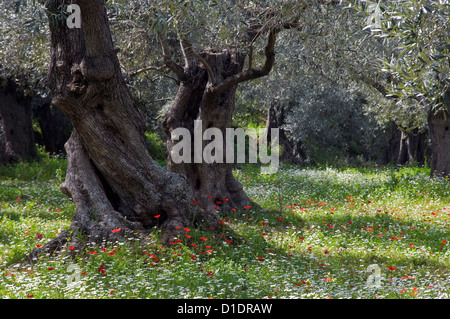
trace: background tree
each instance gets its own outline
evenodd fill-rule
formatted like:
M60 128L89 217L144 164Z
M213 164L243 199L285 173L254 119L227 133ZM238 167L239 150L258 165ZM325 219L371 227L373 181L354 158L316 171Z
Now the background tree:
M34 140L31 118L32 111L31 106L31 97L24 95L13 81L9 79L0 85L0 164L5 164L22 160L28 160L36 157L37 153Z
M13 1L2 1L0 5L0 20L3 22L0 27L0 42L2 49L0 53L0 85L2 93L0 112L4 113L3 125L14 128L15 135L6 135L11 131L4 127L3 144L8 145L10 150L15 149L13 159L34 159L37 154L35 142L43 145L49 153L59 153L64 152L64 144L70 133L70 126L67 119L63 114L51 109L48 85L46 78L49 63L48 36L48 29L44 21L44 13L41 7L37 2Z
M385 38L392 39L397 43L394 56L383 59L383 71L387 73L391 80L388 88L390 95L395 97L400 103L408 99L411 113L418 113L427 118L432 142L431 167L432 175L443 175L448 176L450 172L450 120L448 116L450 108L449 70L450 34L449 13L450 3L446 1L385 1L381 4L377 4L370 1L358 1L357 5L361 11L377 20L377 25L370 25L375 36L381 39Z

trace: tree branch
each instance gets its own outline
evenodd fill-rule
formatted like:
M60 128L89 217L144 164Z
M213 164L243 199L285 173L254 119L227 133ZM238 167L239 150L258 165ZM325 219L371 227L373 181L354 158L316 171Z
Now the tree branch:
M207 71L211 85L214 86L215 84L215 79L214 74L210 66L204 58L196 52L194 50L191 43L187 40L184 40L187 46L184 49L191 55L200 61Z
M264 65L256 70L252 68L241 72L234 76L228 78L224 81L218 85L210 88L210 91L213 93L220 94L232 87L242 82L262 77L268 74L271 70L274 64L275 60L275 51L274 49L276 40L276 36L280 29L278 28L273 28L269 33L267 42L264 50L266 59Z
M178 79L176 79L177 84L179 82L182 77L184 73L184 69L179 65L172 60L169 53L167 53L171 51L160 37L160 41L163 55L164 63L167 67L177 75Z
M141 73L152 70L154 71L161 72L168 67L165 64L164 66L158 67L150 66L143 68L137 70L129 73L129 76L132 77L133 77Z

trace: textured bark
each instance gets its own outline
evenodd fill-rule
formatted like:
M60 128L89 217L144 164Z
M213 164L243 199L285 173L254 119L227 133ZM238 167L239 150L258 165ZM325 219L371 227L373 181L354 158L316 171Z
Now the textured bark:
M181 74L179 87L175 100L162 125L168 137L167 146L169 155L167 162L167 166L170 171L184 175L191 186L194 196L200 207L211 212L227 210L232 208L239 209L246 206L254 205L245 193L241 184L234 177L232 173L232 164L226 162L226 129L231 128L232 116L235 105L235 95L237 83L231 85L219 93L210 89L208 78L213 78L216 83L221 83L243 71L245 56L232 49L219 52L215 52L208 50L200 53L203 64L197 59L191 59ZM205 129L213 127L221 130L224 141L223 163L195 163L193 154L190 163L174 163L169 153L177 142L171 139L173 130L180 127L188 129L192 136L194 136L194 120L202 120L202 135ZM192 154L196 146L192 138ZM202 150L208 142L202 141ZM209 70L205 69L204 64L208 65Z
M220 129L224 138L226 128L231 128L232 115L234 110L236 89L239 83L265 76L271 71L275 61L275 47L276 37L280 29L301 28L295 21L279 23L272 27L257 23L249 28L249 37L254 38L262 34L267 34L267 41L264 49L265 59L264 63L257 69L252 66L252 58L250 54L248 68L244 69L244 65L246 56L236 48L232 48L218 52L206 49L198 53L194 51L191 44L184 39L180 39L180 47L186 62L183 68L168 57L168 50L163 44L165 65L175 73L178 78L179 86L175 100L162 125L168 137L167 147L169 155L167 165L169 170L181 174L187 178L200 207L206 211L222 211L250 206L259 206L247 197L240 182L235 179L232 173L232 165L226 162L226 144L224 139L223 163L174 163L170 155L175 144L172 140L172 132L177 128L186 128L193 136L194 120L201 120L203 126L201 131L211 127ZM270 10L263 10L263 15L272 15ZM194 151L196 147L193 145L190 150Z
M24 96L22 92L18 91L15 83L8 79L5 87L0 87L0 164L4 164L14 162L23 159L25 160L35 158L37 154L32 126L31 109L31 97Z
M147 152L144 139L145 119L134 102L121 74L120 66L113 45L103 0L81 0L72 2L79 5L82 13L82 24L80 29L67 27L64 19L55 22L54 15L60 15L64 8L62 0L49 2L47 7L50 19L51 59L49 78L53 105L61 109L73 125L74 130L66 146L68 161L67 177L60 190L72 198L76 206L76 213L73 218L70 230L74 233L81 233L87 240L98 242L104 239L116 240L128 232L140 231L156 226L161 226L163 230L163 242L171 242L184 226L192 226L192 222L213 222L192 204L192 193L186 180L183 176L167 171L156 163ZM44 245L41 250L30 255L34 256L41 251L52 250L53 246ZM68 240L77 241L72 235Z
M429 111L428 122L431 135L432 144L431 169L431 176L450 176L450 114L444 111L440 111L436 113L433 111Z

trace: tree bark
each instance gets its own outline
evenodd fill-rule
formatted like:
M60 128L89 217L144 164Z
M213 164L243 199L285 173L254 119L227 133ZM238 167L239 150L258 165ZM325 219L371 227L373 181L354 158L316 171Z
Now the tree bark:
M199 54L201 60L189 57L190 61L186 65L181 75L179 88L173 104L162 124L168 138L167 145L168 153L167 166L170 171L185 175L193 191L195 199L201 208L213 212L233 209L241 209L246 206L256 205L246 195L240 182L235 179L232 173L232 164L226 162L226 129L231 128L232 116L235 105L235 95L237 83L232 84L226 89L219 93L211 89L209 79L213 78L216 83L221 83L243 71L245 56L234 49L217 52L206 50ZM190 163L175 163L170 154L177 143L172 137L172 132L178 128L186 128L194 138L194 122L202 120L201 134L200 139L205 130L212 127L217 128L222 132L223 142L223 150L222 163L207 163L202 159L201 163L195 163L193 155L196 147L204 149L206 142L202 140L202 144L196 144L191 138L191 158Z
M71 234L80 233L89 241L115 240L130 232L138 232L160 225L163 231L162 242L170 242L179 234L183 227L192 226L192 222L199 224L203 220L209 224L217 221L202 213L192 202L192 193L186 179L181 175L167 171L156 163L147 152L144 139L145 120L143 115L135 104L121 74L120 66L113 45L103 0L81 0L72 2L79 5L82 13L82 21L81 28L68 28L64 19L54 20L62 15L60 10L64 10L63 0L48 2L47 6L50 22L51 58L49 81L53 99L52 104L61 109L73 124L74 130L66 146L68 158L67 178L60 188L64 193L71 197L76 206L76 212L70 228ZM54 249L49 243L37 251L32 252L32 257L42 251ZM68 239L77 242L79 238L73 237ZM65 241L63 237L58 246Z
M34 159L37 155L32 126L31 107L31 97L24 96L23 93L17 90L17 86L12 80L8 79L5 87L0 87L0 164L5 164L22 160Z
M64 144L68 141L72 129L72 125L64 114L57 107L51 107L51 97L44 98L39 96L35 96L32 101L33 111L33 115L38 121L41 130L41 134L39 138L40 142L45 148L45 149L50 155L55 154L66 154Z
M431 167L431 176L450 176L450 114L445 111L441 110L437 112L430 111L428 117L428 122L431 135L432 144Z

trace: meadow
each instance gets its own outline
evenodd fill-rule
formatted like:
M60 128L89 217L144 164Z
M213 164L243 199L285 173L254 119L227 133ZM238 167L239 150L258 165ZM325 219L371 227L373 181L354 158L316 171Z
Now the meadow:
M75 253L70 245L54 256L43 256L34 264L23 269L15 268L35 246L42 245L69 227L71 218L75 212L74 204L57 188L64 178L66 160L58 157L51 158L43 157L40 162L19 164L0 168L0 298L246 298L346 298L450 298L450 180L443 178L429 178L429 168L384 166L380 167L310 167L282 166L276 174L262 175L256 166L236 168L235 173L249 195L260 207L247 207L221 217L220 226L215 229L185 228L184 234L171 244L163 245L160 240L161 229L155 228L144 239L129 233L124 241L99 245L87 242L85 250Z

